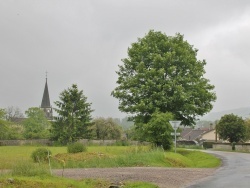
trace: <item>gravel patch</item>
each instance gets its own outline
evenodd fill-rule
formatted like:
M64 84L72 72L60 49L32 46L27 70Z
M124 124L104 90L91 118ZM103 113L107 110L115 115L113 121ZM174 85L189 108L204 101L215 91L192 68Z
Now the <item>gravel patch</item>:
M65 178L66 177L76 179L93 178L110 180L112 183L117 184L127 181L137 181L150 182L157 185L161 188L183 188L189 186L206 178L214 174L217 168L175 168L153 167L122 167L120 168L94 168L74 169L70 169L60 170L53 170L53 174L58 176L62 176L62 171Z

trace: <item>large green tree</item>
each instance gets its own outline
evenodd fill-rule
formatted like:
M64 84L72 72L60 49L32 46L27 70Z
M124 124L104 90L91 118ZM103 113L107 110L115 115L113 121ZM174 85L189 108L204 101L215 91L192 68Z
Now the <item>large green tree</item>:
M37 107L32 107L25 111L25 113L27 117L22 123L24 127L24 131L23 134L26 139L32 139L45 138L49 138L49 129L51 125L50 123L45 116L44 112L39 108Z
M58 141L62 144L66 144L68 143L77 141L77 140L85 137L86 138L88 134L88 128L91 123L91 112L93 111L91 108L91 103L87 103L87 97L84 95L82 90L79 91L77 85L73 83L72 87L71 87L61 93L59 97L61 101L56 101L55 104L57 107L55 110L58 115L55 119L55 121L52 125L51 134L52 132L52 139Z
M198 115L201 116L212 110L212 102L216 100L216 94L213 92L214 86L209 83L209 80L204 77L205 72L204 67L206 64L206 60L197 60L197 49L184 40L183 35L177 34L174 36L168 36L165 34L151 30L145 37L139 39L128 48L128 57L122 60L123 64L119 65L118 78L117 82L118 86L112 91L111 95L119 100L119 109L123 112L129 113L136 123L148 123L153 113L157 111L165 113L172 112L176 119L181 120L183 125L193 125Z
M228 114L223 116L222 116L217 125L216 126L217 132L219 136L220 139L227 140L231 143L236 142L238 142L245 139L246 131L247 130L246 127L244 120L240 117L236 115L232 114Z

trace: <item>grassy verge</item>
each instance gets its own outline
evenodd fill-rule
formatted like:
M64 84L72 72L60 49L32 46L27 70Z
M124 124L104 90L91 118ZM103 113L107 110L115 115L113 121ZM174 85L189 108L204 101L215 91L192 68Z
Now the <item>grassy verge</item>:
M88 147L88 151L84 152L71 154L67 153L66 147L49 147L49 149L52 153L51 162L51 168L88 168L121 167L125 167L138 166L145 167L149 166L162 167L180 167L211 168L216 167L220 165L220 159L217 158L209 154L198 151L193 151L181 149L177 149L177 153L169 152L164 152L159 149L153 149L147 146L142 146L138 147L132 146L94 146ZM0 148L0 162L0 169L12 169L14 164L27 162L32 164L31 153L38 147L26 146L4 146Z
M98 179L89 179L75 180L67 178L59 177L52 176L49 169L43 164L33 163L27 162L18 163L13 166L13 169L8 172L0 174L0 187L21 188L23 187L28 188L48 188L46 187L55 188L83 188L105 188L109 187L114 184L108 180ZM118 184L125 188L156 188L157 186L150 183L144 182L122 182Z
M194 151L181 149L177 149L177 153L169 152L164 152L160 149L153 149L147 146L93 146L88 147L88 151L79 153L69 154L66 147L47 147L52 152L51 161L51 168L72 168L115 167L124 167L139 166L146 167L150 166L159 167L183 167L208 168L220 166L220 160L209 154L198 151ZM31 153L39 147L32 146L2 146L0 149L0 172L4 169L12 169L9 174L0 175L0 187L9 187L13 188L20 187L27 187L31 188L36 187L64 187L79 188L77 187L86 188L100 188L109 187L112 183L104 180L94 179L75 180L51 176L50 169L47 163L34 163L31 158ZM158 186L144 182L124 182L124 188L155 188Z
M13 188L23 188L21 187L30 188L38 188L36 187L43 188L74 188L106 188L113 184L111 182L99 179L92 179L74 180L65 178L50 176L39 176L29 177L13 176L4 175L0 176L0 187ZM150 183L142 182L124 182L123 184L123 188L157 188L157 186Z

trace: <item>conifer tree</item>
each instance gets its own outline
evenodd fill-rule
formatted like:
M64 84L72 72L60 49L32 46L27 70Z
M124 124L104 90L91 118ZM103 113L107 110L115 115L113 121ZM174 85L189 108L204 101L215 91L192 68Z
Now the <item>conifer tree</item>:
M58 107L54 110L57 112L58 116L56 117L51 129L52 135L52 139L58 141L62 144L65 144L77 141L77 140L82 138L86 138L88 134L88 127L91 123L92 118L91 117L91 112L93 111L91 108L91 103L87 103L87 97L83 95L83 90L79 91L77 85L73 83L72 87L71 87L61 93L59 97L61 101L56 101L55 104Z

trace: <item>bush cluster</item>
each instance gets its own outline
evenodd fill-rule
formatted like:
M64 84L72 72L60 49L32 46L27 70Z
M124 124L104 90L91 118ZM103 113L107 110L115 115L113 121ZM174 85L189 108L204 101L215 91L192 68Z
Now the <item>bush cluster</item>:
M213 148L213 143L215 142L203 142L203 147L204 149Z
M40 162L38 163L43 162L49 161L48 160L48 155L51 155L52 154L51 151L45 148L40 148L36 149L36 150L32 152L31 158L32 158L34 162Z
M87 147L84 145L78 142L76 142L74 143L68 144L67 149L68 153L78 153L87 151Z

